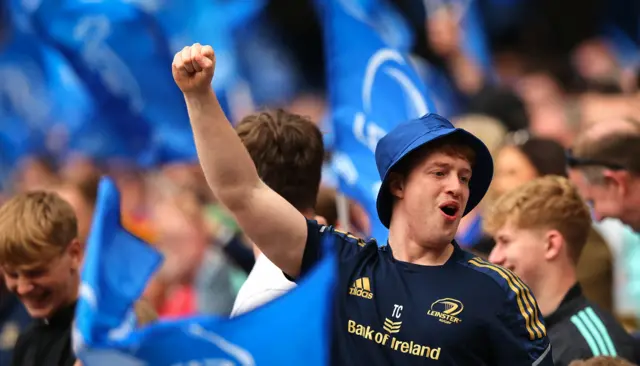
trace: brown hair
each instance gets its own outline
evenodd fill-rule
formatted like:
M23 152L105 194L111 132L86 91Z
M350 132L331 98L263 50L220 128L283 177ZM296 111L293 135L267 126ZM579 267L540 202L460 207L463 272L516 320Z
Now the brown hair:
M568 366L636 366L636 364L630 362L624 359L617 357L603 356L594 357L586 360L576 360L571 362Z
M627 170L636 174L640 174L640 159L636 159L640 154L640 122L630 118L624 120L630 124L636 133L629 133L629 130L612 132L597 139L592 138L588 135L584 135L578 138L572 149L572 155L579 159L596 161L624 167Z
M8 264L14 266L30 266L42 263L62 253L73 240L77 238L78 234L77 220L73 208L56 193L44 191L33 191L16 195L5 203L0 209L0 265Z
M393 171L406 177L413 169L429 155L435 152L440 152L445 154L462 158L468 161L473 166L475 162L475 151L458 135L453 135L438 139L425 146L413 151L410 153L394 166Z
M281 109L272 111L266 111L250 115L241 120L236 127L236 131L247 149L257 168L258 174L265 183L299 210L314 209L320 183L324 152L324 146L321 132L314 123L305 117L287 112Z
M589 209L572 183L564 177L554 176L545 176L531 181L516 189L502 195L489 209L485 214L484 228L489 234L494 234L508 222L513 223L516 227L524 229L554 229L559 231L566 242L570 258L576 263L589 235L592 221Z
M337 214L336 189L329 187L320 187L317 199L316 206L316 214L326 219L327 225L336 227L338 219Z

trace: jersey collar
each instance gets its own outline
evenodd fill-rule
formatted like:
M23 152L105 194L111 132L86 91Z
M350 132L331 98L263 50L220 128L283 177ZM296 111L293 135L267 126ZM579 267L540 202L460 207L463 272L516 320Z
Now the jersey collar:
M394 263L407 269L413 271L427 271L448 266L457 262L460 257L464 252L463 251L455 240L450 243L453 245L454 249L449 259L443 264L439 266L428 266L399 261L394 258L392 249L388 242L385 246L379 248L388 254L390 258Z
M39 319L38 322L41 325L55 327L63 327L61 328L69 327L74 319L75 309L77 301L58 310L54 315L49 318L43 319Z
M564 297L557 309L552 313L544 317L547 328L552 328L554 325L571 316L574 314L584 298L582 290L580 285L577 283L571 287Z

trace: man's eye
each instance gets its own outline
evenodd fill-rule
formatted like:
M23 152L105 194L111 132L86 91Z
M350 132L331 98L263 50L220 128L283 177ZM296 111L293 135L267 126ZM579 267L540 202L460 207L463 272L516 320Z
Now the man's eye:
M25 276L30 278L39 277L45 274L47 270L43 269L35 269L33 270L25 271Z

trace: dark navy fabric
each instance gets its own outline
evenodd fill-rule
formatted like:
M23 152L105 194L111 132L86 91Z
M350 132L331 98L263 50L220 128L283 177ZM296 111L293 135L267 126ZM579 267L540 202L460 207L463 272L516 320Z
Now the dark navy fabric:
M553 366L552 354L544 323L536 302L528 287L510 271L490 264L462 250L454 243L454 253L443 266L422 266L398 261L394 259L391 247L387 245L379 247L375 241L368 242L308 220L308 236L303 261L301 277L323 257L321 238L334 235L339 255L339 272L334 320L332 365L474 365L511 366L528 365Z

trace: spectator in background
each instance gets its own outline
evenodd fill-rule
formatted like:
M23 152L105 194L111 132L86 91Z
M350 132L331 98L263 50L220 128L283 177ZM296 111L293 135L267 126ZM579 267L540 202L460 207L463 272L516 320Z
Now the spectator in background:
M480 115L465 115L456 119L454 123L456 127L461 128L473 134L483 141L493 156L495 157L508 131L501 122L491 117ZM456 237L456 241L462 246L468 249L474 248L477 245L484 246L487 239L482 229L482 216L481 211L491 200L491 189L488 194L483 198L482 202L464 217L461 220Z
M66 201L71 205L75 212L78 223L78 238L83 245L87 242L92 222L98 190L100 176L91 176L90 178L86 178L82 181L75 183L65 182L55 186L50 187L53 191L57 193Z
M26 366L54 364L58 366L72 366L76 360L71 347L71 328L80 281L80 269L85 245L78 238L78 221L73 207L56 193L48 191L33 191L16 195L0 207L0 268L9 291L16 295L34 321L21 335L16 344L11 366ZM155 310L144 301L139 301L134 305L139 326L152 321L156 318ZM11 334L7 332L7 342Z
M321 133L317 126L307 118L281 110L257 113L246 117L236 126L236 131L256 166L258 174L264 183L284 198L308 218L317 220L315 208L319 190L324 153L324 147ZM254 246L256 264L237 296L231 316L236 316L249 311L285 293L294 287L294 283L286 279L281 270L277 267Z
M57 172L57 167L52 157L42 155L27 157L21 161L16 173L14 191L21 192L40 189L58 183L59 179Z
M101 176L97 173L93 172L84 176L80 179L76 180L66 180L59 184L47 187L58 194L73 207L75 213L78 221L78 238L83 246L87 242L94 214L98 191L99 184ZM146 242L150 243L154 243L154 234L152 228L147 224L133 220L130 215L123 212L123 225L126 229Z
M71 348L71 328L80 280L80 269L83 253L83 247L78 239L77 221L72 207L56 194L40 191L19 194L11 199L0 208L0 263L8 289L18 297L35 321L20 337L16 343L12 366L43 365L51 363L61 366L72 366L76 360Z
M506 144L496 156L496 172L492 187L494 194L498 197L538 177L549 175L566 176L565 151L561 145L552 140L537 138L527 138L524 142L518 141ZM586 244L579 259L577 268L579 281L583 287L586 297L608 311L613 311L613 298L612 294L613 274L613 260L611 252L606 242L595 228L591 228Z
M598 225L601 231L615 247L619 254L617 269L623 276L618 281L622 287L617 297L622 302L619 306L619 316L630 329L637 328L638 306L640 302L640 273L637 262L640 257L640 236L637 231L638 204L638 190L630 186L639 179L634 171L638 169L637 147L640 136L640 124L633 119L615 118L595 123L577 137L576 144L568 157L569 176L578 187L582 195L592 207L594 217L601 221ZM625 226L619 223L617 219L630 226Z
M211 244L209 233L206 226L205 209L193 190L178 186L160 176L155 182L150 202L150 213L153 226L156 230L156 247L166 256L163 264L152 280L146 293L158 309L160 317L172 318L203 313L215 314L224 316L230 314L235 296L231 281L232 265L219 246ZM198 285L200 272L204 266L209 270L206 287L199 290Z
M368 237L370 234L370 219L366 210L354 200L347 199L348 205L348 215L349 227L347 230L344 224L340 222L338 215L338 193L335 188L321 185L318 194L316 205L316 214L324 219L327 224L341 230L351 232L362 237Z
M564 150L562 146L553 140L532 137L528 138L525 134L524 141L519 141L514 138L509 141L499 151L495 158L496 164L496 170L493 184L493 188L498 196L503 194L539 176L550 175L566 175L566 170L564 158Z
M467 107L467 114L478 114L494 118L500 121L506 128L508 132L524 130L529 127L529 119L525 105L522 99L518 95L508 88L492 87L486 87L469 100Z
M635 361L634 340L615 319L611 314L588 300L583 294L578 280L576 266L592 226L589 208L580 196L577 189L565 177L547 176L529 182L505 194L490 208L485 217L487 231L495 237L496 243L489 257L490 261L513 271L532 289L544 317L553 349L554 363L558 366L568 365L571 361L600 355L620 356Z
M615 119L597 123L581 133L572 149L567 161L571 169L572 178L581 190L582 195L592 205L594 216L598 221L608 217L619 219L637 232L640 231L640 158L640 122L632 119Z

